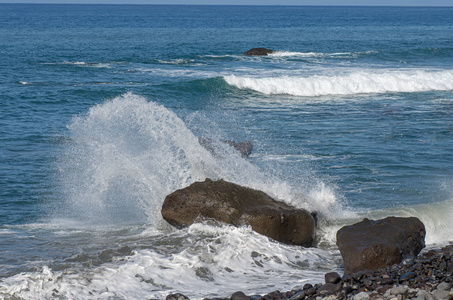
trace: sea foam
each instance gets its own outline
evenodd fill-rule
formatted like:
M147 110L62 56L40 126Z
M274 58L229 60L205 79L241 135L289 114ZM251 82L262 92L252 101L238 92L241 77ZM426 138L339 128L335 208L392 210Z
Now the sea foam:
M348 73L329 76L325 75L299 76L294 76L264 77L238 76L234 75L224 76L224 80L231 85L241 89L250 89L267 95L278 94L285 94L299 96L347 95L376 93L407 92L440 91L453 89L453 71L449 70L438 71L420 70L404 70L394 71L390 70L380 71L367 70L369 71L353 71Z

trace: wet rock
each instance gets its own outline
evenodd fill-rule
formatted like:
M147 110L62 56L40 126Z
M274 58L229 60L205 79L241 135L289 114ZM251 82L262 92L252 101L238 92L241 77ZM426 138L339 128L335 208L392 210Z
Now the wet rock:
M184 295L179 293L174 293L176 294L171 294L167 295L166 300L190 300L189 298Z
M306 296L310 296L314 295L317 291L315 287L312 287L308 289L305 291Z
M249 300L251 299L242 292L243 291L239 291L234 293L233 293L231 297L229 298L232 300Z
M221 140L220 142L213 139L200 137L199 136L198 140L201 146L202 146L212 154L216 157L221 157L221 150L220 143L225 144L233 148L244 158L248 158L251 154L253 149L253 145L250 141L238 142L233 141L229 140Z
M291 300L301 300L305 298L305 296L306 296L304 291L300 291L302 292L299 292L293 295L290 299Z
M330 295L340 291L341 289L341 284L327 283L318 288L317 293L321 295Z
M331 283L335 284L340 282L341 280L341 278L339 274L335 272L325 273L325 282L327 283Z
M262 48L253 48L242 54L245 56L268 56L266 55L271 54L273 53L277 51L275 51L270 49Z
M203 182L197 182L185 188L176 191L166 197L161 210L163 218L172 225L178 228L185 227L204 219L211 219L236 226L249 225L257 232L283 243L309 247L313 244L315 232L315 221L311 214L304 210L295 208L284 203L276 201L262 191L255 190L222 180L216 181L207 179Z
M375 221L367 219L353 225L342 227L337 233L337 243L344 261L345 273L352 273L365 270L374 270L395 264L401 263L403 259L416 256L424 247L425 228L422 222L418 219L414 217L409 218L389 217L384 219Z

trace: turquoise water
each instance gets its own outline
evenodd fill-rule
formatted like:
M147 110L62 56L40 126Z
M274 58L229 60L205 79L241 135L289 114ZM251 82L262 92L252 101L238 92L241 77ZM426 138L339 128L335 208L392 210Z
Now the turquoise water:
M27 299L72 298L164 299L169 292L180 291L195 299L210 296L226 296L240 289L253 294L288 289L310 282L321 282L325 271L343 270L335 244L336 229L365 217L377 218L392 215L419 217L426 225L429 246L453 240L453 142L453 47L452 8L235 6L48 5L5 5L0 5L0 278L0 295ZM306 249L275 243L244 228L218 227L203 223L178 232L170 227L160 217L160 207L166 194L207 177L226 180L263 190L278 199L320 213L319 248ZM255 147L247 161L226 147L221 158L213 156L198 144L198 136L219 140L251 141ZM253 47L267 47L278 51L269 57L243 57L242 53Z

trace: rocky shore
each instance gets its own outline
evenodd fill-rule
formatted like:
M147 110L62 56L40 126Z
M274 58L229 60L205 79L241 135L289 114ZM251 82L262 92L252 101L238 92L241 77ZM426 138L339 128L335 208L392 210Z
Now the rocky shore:
M301 289L283 292L275 291L265 295L246 295L242 292L237 292L224 298L213 298L217 300L249 300L254 299L271 300L275 299L306 300L342 299L365 300L369 299L398 300L411 299L428 300L453 299L453 244L440 249L426 251L411 259L406 259L401 263L386 267L375 271L359 272L349 275L341 276L334 272L325 274L325 283L307 284ZM166 300L185 300L190 299L182 294L172 294L167 296Z

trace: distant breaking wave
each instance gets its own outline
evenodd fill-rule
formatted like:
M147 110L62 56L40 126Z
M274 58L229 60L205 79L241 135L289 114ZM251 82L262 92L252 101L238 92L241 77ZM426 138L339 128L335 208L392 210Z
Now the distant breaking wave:
M234 86L241 89L250 89L267 95L278 94L285 94L299 96L346 95L397 92L415 92L432 91L453 90L453 70L438 71L418 70L391 71L389 70L380 72L368 70L366 71L358 71L334 76L316 75L307 77L299 76L266 77L262 78L247 76L238 76L234 75L224 76L224 80L230 85Z
M373 54L379 52L377 51L355 52L346 52L330 53L308 52L301 52L281 51L277 51L273 53L268 55L268 56L273 57L293 57L314 58L319 58L326 57L324 58L345 57L356 57L361 54Z

